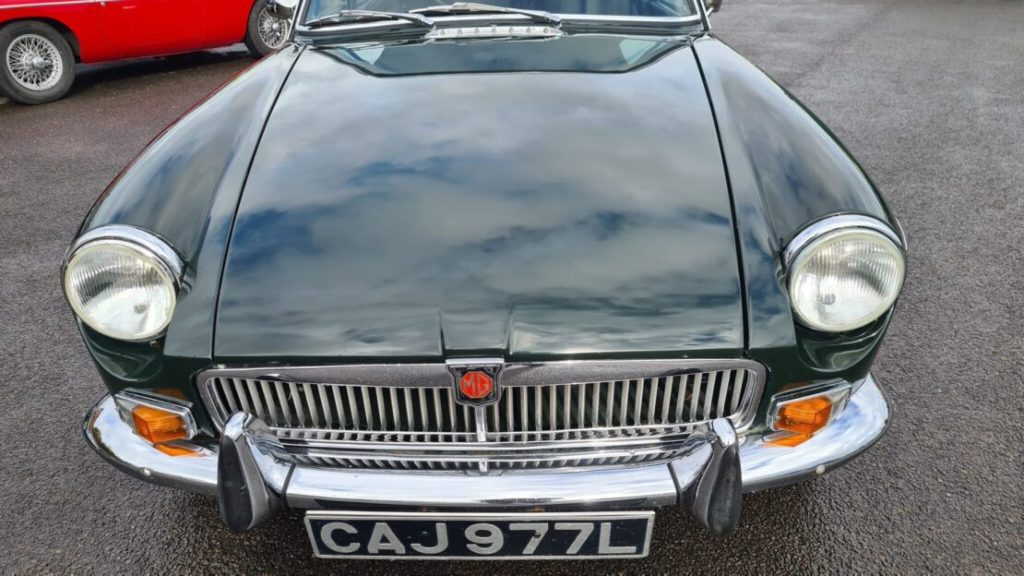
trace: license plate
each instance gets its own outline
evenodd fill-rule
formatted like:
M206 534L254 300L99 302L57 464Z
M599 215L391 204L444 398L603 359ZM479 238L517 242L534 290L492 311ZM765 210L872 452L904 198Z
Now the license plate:
M318 558L508 559L642 558L648 555L654 512L593 513L462 514L458 513L376 513L315 511L306 513L305 521L315 554Z

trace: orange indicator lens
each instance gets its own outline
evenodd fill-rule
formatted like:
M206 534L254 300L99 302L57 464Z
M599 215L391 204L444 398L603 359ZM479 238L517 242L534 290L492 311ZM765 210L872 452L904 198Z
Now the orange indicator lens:
M784 447L794 447L803 443L812 438L812 434L805 434L790 432L781 432L772 435L765 438L765 441L768 445Z
M828 424L832 410L832 401L823 395L794 401L781 406L776 416L775 429L789 431L807 435L813 434Z
M174 444L155 444L154 447L161 452L170 456L179 457L189 457L196 456L200 453L199 449L191 449L187 447Z
M182 417L174 413L147 406L137 406L132 411L132 416L136 432L145 439L155 444L168 441L188 438L188 433L186 423Z

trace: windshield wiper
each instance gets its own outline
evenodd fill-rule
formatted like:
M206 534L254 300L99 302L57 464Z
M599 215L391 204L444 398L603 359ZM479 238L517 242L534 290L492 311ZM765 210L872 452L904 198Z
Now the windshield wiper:
M342 10L332 15L320 17L304 23L307 28L314 28L333 25L385 21L395 21L406 22L422 28L430 29L434 28L434 22L429 18L420 14L400 12L391 12L367 10Z
M544 23L554 25L559 25L562 19L558 16L547 12L533 10L512 8L473 2L458 2L451 4L425 7L411 10L410 14L428 15L432 16L447 15L488 14L514 14L528 16L534 23Z

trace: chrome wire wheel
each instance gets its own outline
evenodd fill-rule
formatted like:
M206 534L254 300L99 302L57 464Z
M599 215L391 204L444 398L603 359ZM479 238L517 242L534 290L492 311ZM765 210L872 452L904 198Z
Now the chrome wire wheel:
M268 9L264 8L260 12L258 17L257 30L259 37L266 46L271 49L276 49L282 46L287 39L290 29L290 21L279 18L270 13Z
M56 45L45 37L35 34L24 34L14 39L8 47L4 59L6 67L16 83L26 89L34 91L45 91L57 85L61 78L64 66L62 57Z

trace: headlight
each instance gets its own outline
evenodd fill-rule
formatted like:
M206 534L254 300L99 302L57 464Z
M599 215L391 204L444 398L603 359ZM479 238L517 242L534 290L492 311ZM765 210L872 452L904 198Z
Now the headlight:
M900 240L889 227L875 219L864 216L837 216L817 222L796 236L787 249L786 259L789 264L788 282L792 308L801 322L814 329L830 332L848 331L864 326L880 317L893 305L903 284L905 269L903 249L896 243Z
M64 273L64 289L68 300L76 315L93 330L110 337L128 341L142 341L151 339L162 334L170 322L174 311L182 267L180 259L169 246L157 237L138 229L125 226L106 226L91 231L78 240L69 255Z

